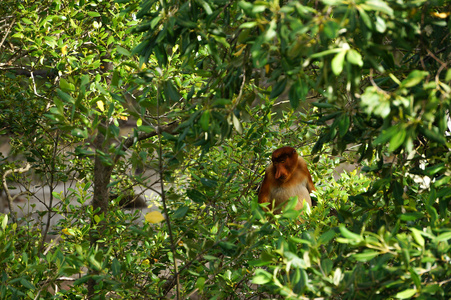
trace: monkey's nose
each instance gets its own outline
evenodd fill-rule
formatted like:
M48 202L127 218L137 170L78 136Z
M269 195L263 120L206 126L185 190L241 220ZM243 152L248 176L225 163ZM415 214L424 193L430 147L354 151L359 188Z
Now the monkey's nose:
M282 182L286 180L286 176L282 175L275 178L278 179L276 180L282 181Z

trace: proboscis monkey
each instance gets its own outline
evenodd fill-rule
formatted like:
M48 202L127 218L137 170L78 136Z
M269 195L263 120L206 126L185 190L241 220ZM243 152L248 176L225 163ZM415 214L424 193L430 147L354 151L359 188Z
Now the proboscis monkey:
M292 197L297 196L298 201L295 207L296 211L302 209L304 202L308 203L311 208L312 202L310 195L311 191L316 190L304 159L298 155L295 149L291 147L283 147L274 151L272 155L272 164L267 167L264 179L258 195L258 203L270 203L268 209L272 209L273 201L276 209L275 213L279 213L284 203Z

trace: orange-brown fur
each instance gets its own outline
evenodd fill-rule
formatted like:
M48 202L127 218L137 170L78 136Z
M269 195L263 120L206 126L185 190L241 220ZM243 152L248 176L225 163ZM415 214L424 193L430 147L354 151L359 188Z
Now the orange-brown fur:
M267 167L264 179L258 195L258 203L270 203L268 209L272 210L274 200L274 208L278 208L274 213L280 213L280 209L288 199L297 195L298 201L295 207L296 211L302 209L304 201L311 207L312 205L310 194L315 188L305 160L297 154L295 149L291 147L283 147L274 151L272 155L272 164Z

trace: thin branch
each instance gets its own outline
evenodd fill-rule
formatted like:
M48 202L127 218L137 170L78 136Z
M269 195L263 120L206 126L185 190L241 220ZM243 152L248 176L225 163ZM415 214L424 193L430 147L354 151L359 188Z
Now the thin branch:
M17 196L16 196L13 198L12 198L7 185L6 178L7 176L13 173L23 173L28 171L31 167L31 166L28 162L27 165L23 168L19 168L11 170L7 170L3 175L3 181L2 179L4 189L5 189L6 194L8 202L10 212L13 223L16 221L15 218L13 209L12 204L14 200Z
M48 207L47 222L42 238L40 248L38 249L42 249L44 245L50 226L51 219L52 217L51 210L53 207L53 198L54 200L53 192L55 187L54 184L55 162L57 155L58 145L59 141L59 137L58 133L56 137L54 140L54 146L51 164L50 168L50 186L49 184L50 192L50 199Z
M163 166L161 134L162 132L162 128L160 125L160 118L157 119L158 125L156 132L155 132L158 136L158 141L159 163L159 171L161 191L161 198L163 205L166 223L167 223L169 235L174 266L174 275L176 279L177 300L180 300L180 278L177 264L176 253L176 246L174 242L174 239L172 231L171 224L168 212L165 195L163 175ZM159 105L160 99L157 98L157 115L159 115L160 109ZM160 96L160 91L158 91L158 96Z
M1 42L0 43L0 49L2 48L7 36L8 36L11 29L15 22L15 20L14 18L10 25L7 29L3 38Z
M378 91L385 94L389 94L389 93L382 89L374 82L373 75L373 68L371 68L370 71L370 81L371 83L377 90Z

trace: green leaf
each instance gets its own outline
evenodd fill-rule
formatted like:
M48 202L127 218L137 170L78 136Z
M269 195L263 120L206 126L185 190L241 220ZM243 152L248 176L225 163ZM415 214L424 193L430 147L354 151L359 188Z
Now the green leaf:
M8 215L4 214L6 215L1 216L3 217L1 227L2 225L2 230L5 231L8 221Z
M234 127L239 134L243 134L243 129L241 123L237 117L236 117L234 113L232 113L232 118Z
M290 103L292 108L296 109L299 105L300 100L301 101L305 101L306 97L308 93L308 84L302 80L300 79L296 81L295 81L290 88L289 93L289 97Z
M94 255L90 255L92 256L89 256L89 260L92 265L93 266L95 270L100 271L102 268L100 262L99 262L96 260ZM94 216L97 217L97 215Z
M257 26L257 22L248 22L241 24L239 28L253 28Z
M342 71L343 69L345 56L347 52L346 50L342 50L342 51L335 55L335 56L332 60L331 65L333 73L338 76Z
M339 285L342 279L342 273L341 268L337 268L334 273L333 280L333 282L336 286L340 286Z
M424 126L420 126L419 129L420 132L429 139L433 141L437 142L441 144L446 144L446 140L444 136L431 130Z
M348 131L350 126L350 118L348 115L344 114L343 114L340 119L338 123L339 133L339 135L340 137L344 137Z
M146 133L150 133L155 131L155 128L152 126L139 126L136 128L140 131L142 131Z
M317 58L332 54L339 53L343 51L343 49L341 48L334 48L336 49L331 49L327 50L317 53L312 54L310 57L313 58Z
M277 24L275 19L272 19L269 26L266 30L263 37L265 42L268 42L272 40L276 37L277 33L276 31L277 27Z
M188 212L189 208L188 206L181 206L183 207L179 207L175 212L174 211L173 218L178 219L183 218L186 214Z
M380 255L380 252L374 251L365 251L362 253L353 254L352 257L358 261L365 262L369 261L370 260L379 255Z
M131 53L126 49L118 45L117 47L116 45L116 49L118 53L128 57L132 56L131 55Z
M84 139L88 138L88 133L86 129L82 129L84 130L78 128L74 128L71 132L71 133L74 137L81 138L86 138Z
M61 89L62 90L67 91L71 91L71 92L75 91L75 86L71 83L69 83L66 79L62 78L61 79L59 85Z
M400 220L407 221L414 221L420 219L424 217L423 213L419 212L412 212L410 213L406 213L402 214L399 216Z
M100 215L94 215L94 221L98 224L101 220L99 216Z
M206 196L199 191L194 189L188 189L186 193L188 197L189 198L195 202L200 204L204 203L207 199Z
M409 270L411 277L417 289L421 289L421 283L420 278L418 274L414 268L410 267Z
M350 49L347 53L347 61L348 61L353 64L357 65L361 67L363 66L363 62L362 57L360 53L354 49Z
M437 236L435 240L439 242L447 241L451 239L451 232L447 232L443 233Z
M340 31L340 26L337 22L333 21L327 21L324 27L324 32L329 39L333 39L337 37L338 33L339 29Z
M386 130L383 130L378 137L374 140L373 144L376 145L384 144L394 136L398 131L398 126L393 126Z
M284 91L287 84L288 79L286 78L283 79L279 81L274 85L270 95L270 99L273 99L279 96Z
M198 277L197 281L196 282L196 288L200 289L198 290L202 292L203 291L206 279L203 277Z
M298 268L305 269L309 267L305 260L299 257L294 253L287 251L285 251L284 254L285 259L290 263L291 263L294 268Z
M375 26L377 31L381 33L384 33L386 30L387 26L385 20L379 16L376 16L376 21Z
M111 267L113 276L117 276L121 274L121 265L119 261L115 258L114 258L112 262L112 263Z
M208 131L210 123L210 111L206 110L205 110L201 116L199 120L199 122L201 126L202 130L207 131Z
M395 297L399 299L406 299L410 298L416 294L417 290L415 289L409 289L405 290L396 294Z
M409 74L406 79L403 80L401 84L402 87L411 87L415 86L424 80L424 78L428 76L429 73L425 71L424 71L415 70L410 73Z
M439 172L445 169L446 169L446 165L443 161L442 163L436 164L425 168L424 173L425 175L429 176L433 176Z
M204 0L197 0L197 1L205 10L205 11L208 15L212 14L212 10L209 4Z
M57 93L60 98L65 102L67 103L71 103L74 104L75 102L75 100L68 94L59 89L57 89Z
M172 100L173 102L177 102L181 99L180 95L177 90L174 86L170 79L164 83L164 92L167 100Z
M451 81L451 69L448 69L447 74L446 72L445 82L447 82Z
M151 25L151 29L154 29L157 24L158 24L162 17L163 16L159 15L157 16L151 20L150 25Z
M272 275L268 272L264 270L261 269L257 269L254 276L252 280L252 283L261 285L266 284L272 281Z
M335 230L331 229L321 235L318 239L318 244L326 244L328 243L334 238L336 234Z
M93 17L98 17L102 16L99 14L101 13L91 11L87 12L88 16Z
M358 234L356 234L350 231L345 227L344 226L340 226L339 228L341 232L342 235L346 238L354 241L358 243L359 242L363 241L363 237Z
M390 142L388 150L391 152L392 152L399 148L404 142L406 135L406 130L403 128L398 128L397 132L394 134L390 140ZM396 126L399 127L401 126Z
M371 0L369 1L365 1L363 5L362 3L362 7L364 7L370 10L378 11L386 14L390 16L391 17L393 17L393 10L385 1L379 0Z
M360 6L357 6L357 8L359 12L361 19L366 26L367 27L370 29L374 28L373 27L373 24L371 19L364 9Z
M34 290L36 289L34 285L29 281L26 279L22 277L21 279L20 277L20 283L26 288L30 290Z

